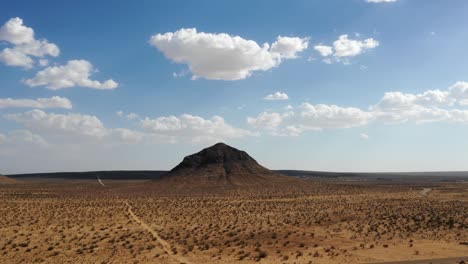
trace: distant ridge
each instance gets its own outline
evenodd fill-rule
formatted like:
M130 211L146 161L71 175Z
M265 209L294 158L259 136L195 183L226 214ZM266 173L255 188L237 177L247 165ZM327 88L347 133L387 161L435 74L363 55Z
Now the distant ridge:
M11 178L19 179L26 178L35 178L39 179L43 178L48 179L59 179L82 180L94 180L98 177L102 179L113 180L148 180L155 179L162 175L167 173L167 171L147 171L141 170L143 171L97 171L75 172L61 172L41 173L21 174L17 174L7 175Z
M175 167L168 173L160 177L159 182L166 183L171 183L176 185L189 187L206 186L234 186L271 185L290 182L299 180L291 178L269 170L261 165L254 159L244 151L234 148L223 143L218 143L210 147L204 149L199 152L185 157L182 162Z

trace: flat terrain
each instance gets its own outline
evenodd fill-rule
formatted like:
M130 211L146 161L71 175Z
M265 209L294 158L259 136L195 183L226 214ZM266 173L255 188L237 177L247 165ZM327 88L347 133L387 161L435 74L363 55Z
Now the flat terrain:
M457 263L468 256L468 184L461 182L403 183L393 182L328 181L311 180L300 186L285 186L281 188L234 188L179 190L158 186L158 182L96 179L82 180L17 179L17 183L0 185L0 263L254 263L367 263L421 260L426 261L409 263L440 263L434 260L446 258L443 263Z

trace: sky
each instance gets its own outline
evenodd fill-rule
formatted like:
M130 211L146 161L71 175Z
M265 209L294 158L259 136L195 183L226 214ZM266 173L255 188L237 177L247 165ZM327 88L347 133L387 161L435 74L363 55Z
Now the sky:
M183 157L220 141L246 151L267 168L331 171L451 171L468 170L468 50L468 2L463 0L387 0L207 1L16 1L4 1L0 13L0 174L66 171L115 170L167 170L178 164Z

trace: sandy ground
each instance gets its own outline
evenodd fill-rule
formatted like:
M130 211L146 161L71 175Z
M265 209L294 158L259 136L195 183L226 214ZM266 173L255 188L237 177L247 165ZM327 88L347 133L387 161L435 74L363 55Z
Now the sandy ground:
M0 185L0 234L0 263L254 263L369 263L399 261L432 260L435 264L437 259L467 256L468 247L468 184L440 184L429 187L373 184L358 185L337 183L313 185L308 189L282 188L278 190L235 190L223 192L209 191L189 193L181 195L157 188L150 183L127 183L119 181L108 181L97 178L93 181L46 181ZM446 259L444 263L458 263L456 259ZM131 191L127 185L134 185Z

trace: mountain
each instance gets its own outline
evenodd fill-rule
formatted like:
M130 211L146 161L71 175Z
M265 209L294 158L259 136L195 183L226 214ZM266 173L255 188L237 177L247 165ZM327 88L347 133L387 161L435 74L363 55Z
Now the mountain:
M182 162L175 167L168 173L160 177L159 182L172 183L181 186L189 187L226 186L234 186L271 185L288 182L295 182L299 180L273 172L262 166L254 159L244 151L239 150L223 143L218 143L210 147L204 149L199 152L185 157Z

